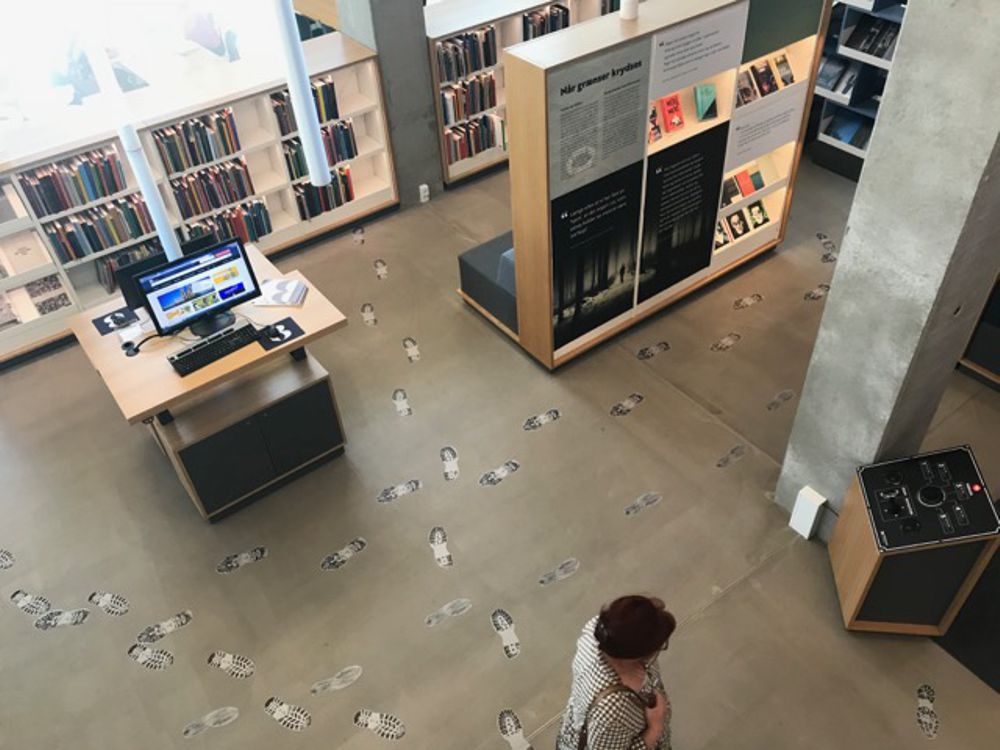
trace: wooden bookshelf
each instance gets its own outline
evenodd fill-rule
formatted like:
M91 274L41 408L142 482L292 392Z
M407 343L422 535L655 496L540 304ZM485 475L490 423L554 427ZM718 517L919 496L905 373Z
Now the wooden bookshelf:
M502 59L507 80L518 343L549 370L557 367L779 244L784 239L828 9L826 2L811 2L803 12L800 0L755 5L729 0L681 0L643 4L636 22L604 17L506 50ZM739 75L767 63L774 75L768 90L758 82L753 89L768 92L754 99L739 96ZM698 38L721 40L690 66L681 52L668 64L669 51ZM725 221L740 212L749 228L719 244L704 231ZM698 110L694 87L715 87L715 109ZM593 136L583 134L576 111L595 123ZM722 189L728 179L741 191L723 202ZM636 93L623 105L620 93L631 87Z
M522 18L525 13L541 10L553 5L561 5L570 11L570 26L601 16L602 0L565 0L539 3L535 0L445 0L425 7L424 11L433 82L433 95L438 124L443 180L447 186L507 162L507 148L497 145L449 164L446 137L448 129L487 114L498 116L506 123L505 100L505 77L502 63L486 66L465 77L447 81L443 81L438 68L437 48L440 43L457 35L494 25L497 33L497 54L500 59L503 50L524 41ZM449 124L447 123L441 100L441 90L449 85L483 73L492 73L496 81L496 105Z
M173 225L183 239L190 238L189 225L227 210L225 206L183 219L170 181L237 159L244 159L255 192L228 205L261 200L270 216L271 232L254 242L264 254L273 254L398 204L398 195L375 52L336 32L303 43L311 76L333 78L340 119L351 117L359 153L342 163L350 164L356 198L332 210L306 220L299 218L294 195L295 181L287 171L281 145L296 134L282 135L270 101L270 94L284 90L283 65L275 50L274 57L233 62L224 74L191 81L182 89L162 91L160 98L144 97L131 107L142 143ZM97 264L103 258L156 237L147 233L91 254L61 262L44 231L44 226L139 191L115 134L108 132L103 121L73 120L67 130L55 131L49 122L6 141L0 160L0 297L0 364L70 332L66 321L71 314L106 302L113 297L98 281ZM122 160L127 188L116 193L55 214L36 216L19 185L16 174L107 146L116 148ZM152 131L228 107L232 109L241 147L232 154L175 173L164 163L154 141ZM67 296L69 305L41 315L26 289L28 284L53 275ZM12 300L20 323L3 326L4 300ZM7 257L19 250L19 269Z

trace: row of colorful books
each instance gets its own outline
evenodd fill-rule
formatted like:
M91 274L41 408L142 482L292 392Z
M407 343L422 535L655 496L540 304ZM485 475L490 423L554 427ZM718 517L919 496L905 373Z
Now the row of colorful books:
M244 243L255 242L272 231L271 220L266 206L262 200L257 199L226 210L212 216L187 225L189 235L192 239L207 234L212 234L217 237L239 237Z
M485 110L491 109L497 105L497 95L495 75L490 72L475 76L462 83L451 84L443 88L441 92L441 101L445 124L450 125L460 120L466 119Z
M481 69L495 66L498 61L496 28L491 25L479 29L463 33L437 43L437 59L440 82L455 81L472 74Z
M155 231L147 206L141 196L137 194L115 200L99 208L88 209L59 221L45 225L45 231L60 261L66 263L121 244Z
M315 79L311 82L313 99L320 122L325 122L339 118L339 109L337 101L335 86L332 76L328 76L324 78ZM298 130L289 94L286 90L271 94L271 102L279 127L282 137Z
M341 162L354 158L358 155L358 149L353 127L353 121L347 119L322 128L321 132L328 163L331 167ZM282 144L283 153L288 174L292 180L308 175L308 170L300 139L292 138Z
M765 58L752 64L746 69L739 72L737 79L737 108L758 99L776 92L781 89L794 83L795 79L791 66L785 54L779 54L770 59Z
M168 173L181 172L196 166L210 162L234 153L241 148L237 132L233 110L228 107L216 112L193 118L153 131L153 137L163 163Z
M96 150L57 162L27 170L18 174L18 181L34 213L39 218L71 209L114 194L126 188L125 174L117 151L112 146L101 150Z
M332 210L354 199L354 188L349 165L344 165L333 170L331 184L321 187L317 187L310 184L302 184L294 186L296 204L301 219L306 220L325 212Z
M245 160L237 159L170 181L182 218L190 218L249 197L254 193L253 184Z
M158 239L154 238L100 259L95 263L98 280L101 285L109 294L114 292L118 287L115 275L117 271L141 260L164 253Z
M463 159L469 158L494 147L501 147L506 150L507 146L507 139L504 119L494 114L488 114L471 121L445 129L445 139L448 164L453 164Z
M531 11L522 14L523 40L527 41L541 36L551 32L567 28L570 24L570 12L565 6L558 4L553 4L545 8Z

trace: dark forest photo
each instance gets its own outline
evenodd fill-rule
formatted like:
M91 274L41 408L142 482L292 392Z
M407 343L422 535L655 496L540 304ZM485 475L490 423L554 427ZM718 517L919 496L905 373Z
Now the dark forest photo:
M551 205L553 252L553 319L555 348L559 348L630 309L633 303L642 172L643 163L639 162L554 200Z

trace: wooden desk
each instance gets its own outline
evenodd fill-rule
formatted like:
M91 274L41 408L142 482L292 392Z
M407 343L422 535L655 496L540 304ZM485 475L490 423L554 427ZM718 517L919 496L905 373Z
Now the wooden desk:
M310 288L302 307L259 307L247 302L233 309L260 327L291 316L305 334L267 351L255 342L183 378L175 372L166 357L191 343L176 337L149 340L135 357L126 357L115 332L101 336L92 321L122 307L121 297L73 318L71 327L87 356L96 367L128 423L146 422L202 517L211 521L310 469L322 459L342 452L346 439L328 372L305 352L305 344L348 324L344 315L296 270L284 276L301 280ZM258 281L282 277L281 273L253 246L246 247Z
M304 331L304 335L268 351L254 343L184 377L177 374L167 360L168 356L191 344L176 337L148 340L136 357L126 357L121 348L121 340L113 333L102 337L91 321L121 308L124 303L120 297L76 316L71 321L71 329L91 362L100 374L127 421L134 424L179 407L219 384L246 376L251 369L303 347L310 342L347 325L347 318L297 270L284 276L301 280L310 287L302 307L260 307L248 302L234 308L233 312L246 317L262 327L291 315ZM258 281L283 277L282 273L251 244L246 248Z

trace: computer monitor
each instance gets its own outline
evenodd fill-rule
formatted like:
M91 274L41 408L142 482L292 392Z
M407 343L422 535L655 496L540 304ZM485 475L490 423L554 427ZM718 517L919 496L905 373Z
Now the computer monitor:
M232 324L235 318L229 311L232 307L259 296L260 289L242 242L236 238L212 246L136 275L135 281L145 298L145 304L160 335L172 334L188 326L197 336L207 336Z
M138 274L163 265L166 260L162 251L156 254L117 269L114 273L116 284L123 296L127 307L133 311L145 307L145 296L136 282L135 278ZM208 233L181 244L182 255L189 256L203 249L220 244L214 233Z

